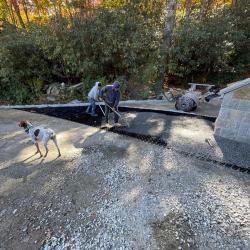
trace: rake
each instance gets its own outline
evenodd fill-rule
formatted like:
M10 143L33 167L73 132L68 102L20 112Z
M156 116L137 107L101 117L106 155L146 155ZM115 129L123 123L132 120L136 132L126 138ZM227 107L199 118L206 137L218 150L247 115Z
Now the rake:
M112 109L112 107L108 104L105 102L106 105L112 110L114 111L113 112L117 114L120 120L125 121L123 122L127 125L124 126L129 127L129 124L125 118L123 117L122 116L120 113L115 110ZM105 116L105 114L103 110L99 104L99 106L100 108L104 116Z
M102 112L105 118L105 114L100 104L98 104L98 105Z

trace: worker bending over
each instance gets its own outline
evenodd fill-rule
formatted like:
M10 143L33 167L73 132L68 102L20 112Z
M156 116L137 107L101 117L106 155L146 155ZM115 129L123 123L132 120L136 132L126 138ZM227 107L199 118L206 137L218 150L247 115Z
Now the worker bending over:
M111 85L107 85L102 88L100 92L100 96L103 100L105 103L105 119L106 125L108 125L109 119L109 115L112 110L114 113L114 121L115 125L118 125L119 117L117 113L118 111L118 107L120 99L120 83L117 81L116 81Z

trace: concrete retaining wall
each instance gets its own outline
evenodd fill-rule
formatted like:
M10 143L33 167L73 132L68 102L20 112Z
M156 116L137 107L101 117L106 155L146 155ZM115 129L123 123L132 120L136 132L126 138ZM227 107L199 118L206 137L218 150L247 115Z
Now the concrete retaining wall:
M250 143L250 85L241 88L237 90L225 94L219 114L215 124L215 135L241 142Z

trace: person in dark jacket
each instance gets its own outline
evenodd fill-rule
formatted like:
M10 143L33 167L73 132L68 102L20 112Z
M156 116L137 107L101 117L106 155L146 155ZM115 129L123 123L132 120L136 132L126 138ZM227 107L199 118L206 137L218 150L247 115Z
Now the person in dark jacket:
M107 85L105 86L101 89L100 94L101 99L103 99L105 103L105 120L107 124L109 120L109 115L110 111L113 111L114 113L114 121L115 125L118 124L119 117L116 112L118 112L118 107L120 99L120 83L117 81L116 81L111 85Z

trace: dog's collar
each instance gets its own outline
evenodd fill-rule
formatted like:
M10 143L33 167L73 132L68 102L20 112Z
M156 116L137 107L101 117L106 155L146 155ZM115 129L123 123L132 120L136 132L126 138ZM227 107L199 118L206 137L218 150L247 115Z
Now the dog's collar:
M28 135L29 132L29 129L33 128L33 126L29 124L28 124L26 129L25 130L25 131Z

